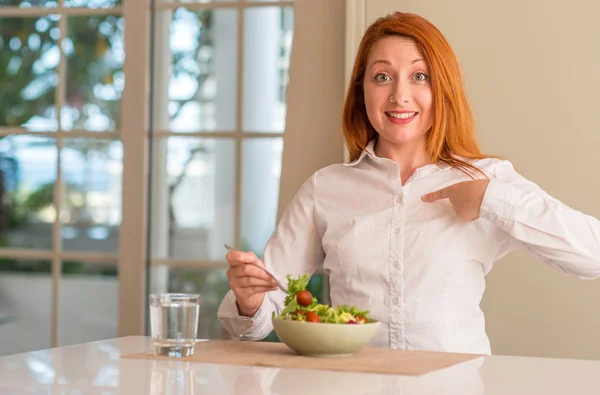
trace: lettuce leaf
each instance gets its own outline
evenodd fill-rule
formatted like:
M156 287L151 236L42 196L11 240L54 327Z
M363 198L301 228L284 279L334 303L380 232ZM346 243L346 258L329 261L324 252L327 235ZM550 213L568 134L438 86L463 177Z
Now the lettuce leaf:
M305 274L300 276L296 279L292 279L290 275L285 275L288 280L288 295L285 300L286 307L292 300L295 301L296 294L300 291L305 290L308 285L309 281L309 274Z
M281 315L284 315L295 312L300 307L298 304L296 299L294 297L291 302L287 303L286 304L284 309L282 310Z

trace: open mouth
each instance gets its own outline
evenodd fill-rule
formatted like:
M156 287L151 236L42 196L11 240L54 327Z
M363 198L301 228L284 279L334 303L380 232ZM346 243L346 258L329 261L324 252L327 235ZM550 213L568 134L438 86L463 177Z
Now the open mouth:
M419 113L415 111L401 111L403 112L395 111L386 111L385 114L389 121L395 124L406 124L414 120Z
M408 119L413 118L419 113L417 112L385 112L385 114L389 117L397 119Z

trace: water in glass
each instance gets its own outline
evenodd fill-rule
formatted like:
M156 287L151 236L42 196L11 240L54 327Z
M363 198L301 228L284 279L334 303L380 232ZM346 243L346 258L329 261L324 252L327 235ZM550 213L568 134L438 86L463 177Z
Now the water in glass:
M151 326L151 332L154 344L154 351L156 355L176 357L190 356L194 354L195 344L197 334L200 305L200 296L191 294L152 294L150 306Z

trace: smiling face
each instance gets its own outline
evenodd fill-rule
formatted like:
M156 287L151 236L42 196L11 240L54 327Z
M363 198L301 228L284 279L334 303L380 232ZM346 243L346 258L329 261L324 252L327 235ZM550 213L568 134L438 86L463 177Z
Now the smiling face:
M370 122L379 135L380 143L395 146L414 146L417 150L425 147L425 135L433 124L432 93L428 68L415 42L408 38L398 36L381 39L373 46L369 54L363 83L364 89L364 98L367 115Z

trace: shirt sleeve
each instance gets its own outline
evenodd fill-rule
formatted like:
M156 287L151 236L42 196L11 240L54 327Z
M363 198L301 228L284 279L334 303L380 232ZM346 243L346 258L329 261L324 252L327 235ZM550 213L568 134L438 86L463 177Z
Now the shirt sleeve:
M517 173L509 161L501 161L495 167L483 199L480 211L480 217L490 221L500 229L497 234L499 248L496 259L513 250L521 250L529 253L558 270L589 279L600 277L600 220L573 209L547 194L537 185Z
M315 200L318 171L301 186L301 187L283 213L275 232L267 243L263 256L263 263L278 279L282 284L287 284L286 274L295 277L304 274L312 275L325 256L319 231L315 219ZM267 293L260 308L253 317L240 316L238 310L235 296L232 291L228 291L219 308L218 317L221 323L230 334L243 340L260 340L269 335L273 328L271 320L273 313L278 314L283 310L286 294L279 290Z

